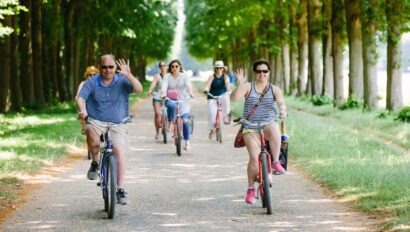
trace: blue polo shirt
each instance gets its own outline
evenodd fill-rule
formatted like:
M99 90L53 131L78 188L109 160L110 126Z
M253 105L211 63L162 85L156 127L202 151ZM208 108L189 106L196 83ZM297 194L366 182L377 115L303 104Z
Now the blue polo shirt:
M101 79L101 75L99 74L87 79L80 91L79 96L85 100L86 104L86 108L89 116L95 119L106 122L119 123L129 115L129 95L134 91L130 82L123 74L115 74L113 81L109 86L105 86Z

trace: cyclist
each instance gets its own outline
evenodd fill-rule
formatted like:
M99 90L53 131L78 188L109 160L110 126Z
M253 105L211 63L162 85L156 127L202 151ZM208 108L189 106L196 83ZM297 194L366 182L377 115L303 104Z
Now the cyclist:
M270 65L268 61L264 60L258 60L253 65L253 70L255 74L255 81L251 83L245 83L246 79L244 75L244 70L240 69L235 73L237 78L237 88L231 93L231 100L235 101L245 96L245 101L243 113L245 119L255 107L256 104L260 101L259 106L253 112L248 121L253 123L264 122L269 122L278 117L278 113L283 117L287 117L286 107L282 93L280 89L269 82ZM254 184L258 171L258 156L261 150L259 141L260 141L259 135L255 128L244 125L243 134L244 142L249 154L249 159L247 168L248 182L248 187L246 199L247 203L251 204L255 203L254 193L255 194ZM273 155L272 166L276 174L283 174L285 171L279 161L280 144L281 142L279 126L275 121L274 123L264 126L265 139L269 141ZM261 95L264 91L267 86L266 92L261 101L259 99Z
M214 68L214 74L209 77L204 87L204 91L209 93L215 96L223 95L220 100L221 100L222 109L223 113L226 117L225 118L225 124L230 124L230 101L229 97L226 93L230 93L231 89L230 84L230 80L228 75L224 73L225 67L223 61L215 61ZM208 119L209 139L212 139L214 131L213 130L215 124L215 120L217 111L217 100L209 95L207 96L208 102Z
M153 105L155 117L154 116L155 131L156 129L155 139L158 140L159 138L159 134L161 126L161 111L162 103L160 97L160 92L164 78L165 75L167 70L166 68L166 64L164 61L160 61L158 65L159 67L160 72L153 77L153 80L149 88L148 92L148 96L152 95L153 99Z
M185 142L184 150L191 150L190 137L190 126L189 122L190 104L190 98L193 98L192 86L191 81L189 77L183 73L183 69L180 60L174 60L169 63L168 68L168 73L165 75L164 80L162 85L161 94L162 97L167 97L173 100L179 100L183 101L180 107L180 113L183 120L183 135ZM168 131L171 131L171 125L175 118L176 110L176 102L165 100L165 106L167 107L168 119L170 123L168 125Z
M132 74L129 65L129 59L126 63L123 59L116 61L112 54L101 55L99 69L101 74L89 78L84 84L76 100L77 105L80 110L78 116L79 119L85 120L86 116L89 116L97 121L97 126L86 125L86 132L88 148L92 155L92 162L86 177L91 180L97 179L98 175L98 155L100 143L100 136L106 128L107 123L119 123L129 115L129 95L133 92L142 92L142 85ZM110 136L113 141L113 149L117 162L117 182L118 188L117 193L118 203L124 205L128 203L128 199L125 194L124 187L125 163L125 158L128 148L127 125L120 125L110 130ZM117 65L121 68L116 73Z

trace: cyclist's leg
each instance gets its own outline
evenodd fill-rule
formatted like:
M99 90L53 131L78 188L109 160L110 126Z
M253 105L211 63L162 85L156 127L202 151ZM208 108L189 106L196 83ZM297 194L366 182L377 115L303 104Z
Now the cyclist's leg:
M168 119L170 123L167 125L171 126L172 122L174 121L176 112L176 108L177 106L175 102L170 101L166 100L165 103L166 108L167 106L167 111Z
M186 113L181 116L181 117L183 121L183 135L185 142L185 148L183 149L187 150L191 149L190 142L190 130L191 130L189 122L189 113Z
M229 95L225 94L221 99L222 100L221 103L222 111L224 115L224 117L225 123L229 123L230 106L230 100Z
M100 136L103 132L104 128L97 125L86 124L86 136L87 144L88 148L91 153L92 157L92 160L98 162L98 154L100 146Z
M113 127L110 131L110 138L112 139L113 145L113 151L116 158L117 164L117 184L118 188L124 188L125 176L125 156L128 151L128 138L127 125L121 125L117 127Z
M217 110L217 101L214 99L209 99L208 102L208 127L209 133L212 133L212 131L215 125L215 121Z
M245 134L243 134L243 138L247 149L248 150L249 158L247 169L248 177L248 187L253 187L254 185L255 179L257 175L259 170L258 163L258 156L261 150L260 147L260 134L251 132L247 133L245 131Z
M273 162L275 162L279 160L280 146L281 140L280 136L280 132L278 124L275 122L269 125L266 125L264 129L265 139L269 141L269 143L271 150L273 158Z
M161 121L161 102L155 99L153 99L153 103L154 113L155 115L154 120L156 132L156 139L158 139Z

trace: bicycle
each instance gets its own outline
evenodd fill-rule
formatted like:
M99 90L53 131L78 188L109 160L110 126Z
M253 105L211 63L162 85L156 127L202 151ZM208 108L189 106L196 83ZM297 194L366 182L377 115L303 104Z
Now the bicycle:
M222 142L222 121L224 120L224 116L222 112L222 107L221 98L224 97L224 94L217 96L212 95L212 94L207 91L204 91L207 95L214 99L216 99L217 103L217 111L215 119L215 122L213 130L215 133L216 141L219 141L221 144Z
M183 123L180 112L180 104L184 101L178 100L174 100L167 97L164 99L169 101L176 102L176 115L174 121L173 120L174 129L173 134L174 132L174 141L176 148L176 152L178 156L181 156L182 154L182 148L181 150L182 144L182 139L183 131L182 133Z
M281 166L286 170L287 170L288 162L288 136L286 133L286 127L285 122L283 119L281 122L281 143L279 159ZM270 146L268 141L266 141L266 149L268 150L269 154L272 154ZM272 174L276 174L276 173L273 169Z
M262 207L267 209L267 214L272 214L273 210L271 192L271 187L272 185L270 176L272 172L272 156L266 148L265 138L264 135L263 130L266 125L271 124L274 120L268 122L260 123L262 122L256 123L252 123L245 119L240 119L238 120L234 120L234 122L238 122L243 125L254 126L252 127L257 127L257 131L260 136L260 144L261 150L258 156L258 165L259 171L257 177L257 181L259 184L258 191L260 198L261 196Z
M113 147L112 142L109 136L109 132L112 127L127 123L135 116L131 115L118 124L111 123L107 123L106 128L106 132L100 135L100 150L98 155L99 157L99 166L98 171L99 181L96 185L101 187L104 204L104 211L107 212L109 219L113 219L115 214L115 207L116 201L115 201L117 189L117 166L115 156L113 152ZM89 124L93 125L93 123L96 123L94 119L88 116L87 116L85 121Z

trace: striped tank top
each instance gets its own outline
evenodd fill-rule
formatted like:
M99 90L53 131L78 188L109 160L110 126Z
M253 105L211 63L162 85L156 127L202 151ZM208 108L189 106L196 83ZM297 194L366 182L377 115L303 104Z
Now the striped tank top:
M263 122L267 122L271 121L277 117L278 113L276 101L275 97L273 94L273 89L271 84L270 84L266 93L262 99L261 103L259 105L256 110L251 116L248 121L254 123ZM252 82L250 92L246 100L245 101L243 113L243 118L247 118L250 112L259 100L261 93L256 92L255 86L255 82ZM257 127L249 126L245 125L244 127L250 129L257 129Z

